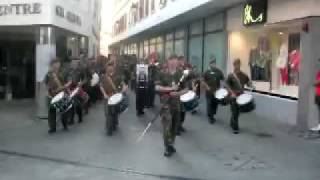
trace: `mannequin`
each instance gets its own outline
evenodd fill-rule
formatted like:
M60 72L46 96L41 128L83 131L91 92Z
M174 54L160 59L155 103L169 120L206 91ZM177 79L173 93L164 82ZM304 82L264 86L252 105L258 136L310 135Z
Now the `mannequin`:
M298 85L299 77L299 73L301 57L301 54L299 50L294 50L290 53L289 58L289 62L291 73L291 78L292 84L297 85Z
M284 85L288 85L289 81L288 72L287 64L288 66L288 49L287 45L283 43L280 48L280 49L279 55L277 59L276 65L280 72L281 78L281 84Z

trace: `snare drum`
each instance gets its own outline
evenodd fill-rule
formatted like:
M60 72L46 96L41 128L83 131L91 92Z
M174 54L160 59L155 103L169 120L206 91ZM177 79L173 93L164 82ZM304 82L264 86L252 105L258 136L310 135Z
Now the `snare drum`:
M122 113L128 108L128 98L125 94L121 93L117 93L110 97L108 101L108 105L111 111L115 112Z
M191 111L195 109L199 105L197 97L195 92L191 91L188 91L188 92L180 97L180 100L183 104L186 111Z
M255 108L256 107L255 104L254 100L253 95L244 93L244 94L241 95L237 97L237 101L236 99L238 105L239 105L240 112L245 113L252 112Z
M215 94L215 98L218 100L219 104L223 105L224 106L228 105L228 98L229 94L228 90L227 90L223 88L222 88L218 90L217 90Z
M61 92L55 96L51 101L50 105L56 109L58 113L64 113L68 111L68 110L72 108L72 102L70 97L67 93L63 92Z
M70 98L71 98L75 101L79 101L80 104L84 104L88 102L89 100L89 96L82 88L78 87L76 88L72 91L71 90Z

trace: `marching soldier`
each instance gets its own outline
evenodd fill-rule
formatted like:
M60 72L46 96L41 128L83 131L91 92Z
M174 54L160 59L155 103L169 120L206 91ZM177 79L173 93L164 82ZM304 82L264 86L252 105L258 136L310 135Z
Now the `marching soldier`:
M173 156L171 155L177 151L174 147L174 144L178 127L180 123L181 115L181 107L180 96L187 92L186 90L181 90L181 87L177 87L180 85L180 79L182 76L182 72L178 70L176 59L171 58L163 68L162 72L159 73L158 79L156 82L156 90L160 93L160 97L162 106L160 115L163 128L163 137L165 149L164 156L167 157Z
M209 123L214 124L216 121L215 116L217 112L218 105L218 101L215 96L215 92L220 88L221 82L222 81L224 80L224 76L222 71L218 68L216 66L216 60L214 57L213 59L210 63L210 69L206 71L203 75L203 84L205 88L206 92L207 108L207 114L209 119Z
M78 116L78 122L81 123L82 123L83 119L83 110L87 105L88 99L89 99L85 91L83 91L82 87L85 83L86 85L88 80L86 77L84 70L79 66L79 62L72 62L72 66L71 79L72 79L71 90L73 90L77 88L78 86L80 89L80 90L78 94L74 99L74 103L73 107L71 111L71 115L69 124L74 124L74 122L75 112Z
M68 89L71 84L71 82L63 73L61 69L61 64L60 59L56 58L51 61L50 65L50 69L45 78L45 83L47 87L48 91L48 119L49 129L48 133L51 134L56 132L56 110L50 103L53 97L57 95L59 93ZM61 119L64 130L68 130L68 113L63 113Z
M148 69L148 77L149 75L148 82L148 93L147 108L152 108L154 107L155 95L155 80L157 76L158 70L157 64L157 60L155 55L154 55L149 58L151 58L150 61Z
M234 134L238 134L239 132L239 125L238 120L240 113L239 107L236 101L236 98L244 92L244 89L245 85L252 87L253 87L251 82L249 78L245 73L241 71L241 63L240 59L236 59L233 64L234 68L234 72L229 74L226 82L230 92L231 92L231 96L230 100L232 116L231 119L230 124Z
M106 127L107 133L110 137L113 133L113 131L116 131L118 124L118 116L119 114L117 110L113 108L108 105L108 99L113 95L119 92L123 92L122 93L126 92L128 87L127 86L124 82L122 77L114 72L114 65L111 63L107 63L105 69L106 69L104 74L102 75L100 85L100 89L102 94L103 94L105 101L105 107Z

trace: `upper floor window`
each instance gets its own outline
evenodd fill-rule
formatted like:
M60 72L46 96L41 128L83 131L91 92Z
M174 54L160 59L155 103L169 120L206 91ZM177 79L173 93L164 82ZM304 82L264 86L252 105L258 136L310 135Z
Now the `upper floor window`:
M155 0L151 0L151 13L154 13L155 11Z

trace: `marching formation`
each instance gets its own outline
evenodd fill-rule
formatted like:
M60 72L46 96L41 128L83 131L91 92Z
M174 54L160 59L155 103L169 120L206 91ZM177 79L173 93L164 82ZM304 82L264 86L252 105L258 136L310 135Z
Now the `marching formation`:
M239 134L239 117L240 113L252 112L255 108L253 97L250 93L245 93L245 86L253 88L252 84L249 78L245 73L241 71L241 62L239 58L233 61L234 68L233 72L226 76L216 65L216 59L212 58L209 68L201 75L197 70L197 68L188 63L184 57L179 57L173 56L163 62L159 62L156 54L151 54L148 59L142 59L138 60L135 56L115 56L111 54L109 58L101 57L85 61L77 60L62 63L58 58L53 59L50 65L50 69L45 79L48 91L48 114L49 134L55 133L57 129L57 116L61 120L64 130L68 130L68 126L74 124L75 117L77 114L79 123L83 122L83 114L89 113L89 108L100 99L104 102L104 111L106 120L105 126L106 134L111 137L117 129L119 124L119 116L129 108L129 101L128 92L129 88L136 93L136 112L139 117L144 115L144 108L153 108L155 105L155 99L158 95L160 99L160 110L150 122L137 141L142 141L144 136L155 121L160 117L163 130L164 156L169 157L173 155L176 151L174 144L176 137L180 135L186 131L183 125L188 111L193 114L197 114L201 91L205 91L208 120L211 125L216 122L215 116L219 105L224 106L230 105L231 109L230 125L234 134Z

